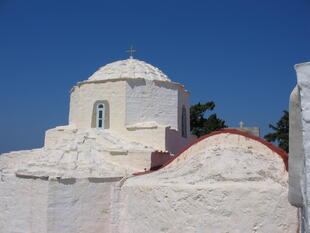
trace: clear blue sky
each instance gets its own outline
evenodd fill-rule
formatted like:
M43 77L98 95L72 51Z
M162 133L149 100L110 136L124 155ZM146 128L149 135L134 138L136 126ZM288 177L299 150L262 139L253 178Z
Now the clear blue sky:
M289 95L296 82L294 64L310 60L310 0L193 0L189 1L175 0L150 1L144 0L115 0L111 1L99 0L55 0L51 1L37 0L0 0L0 140L0 153L15 150L37 148L43 145L45 129L67 124L69 104L69 89L78 82L86 79L101 66L113 61L127 58L125 51L132 43L137 50L136 58L146 61L160 68L174 81L184 84L191 93L191 104L212 100L216 103L215 112L231 127L236 127L241 119L248 126L260 126L263 134L268 133L268 124L276 122L288 106Z

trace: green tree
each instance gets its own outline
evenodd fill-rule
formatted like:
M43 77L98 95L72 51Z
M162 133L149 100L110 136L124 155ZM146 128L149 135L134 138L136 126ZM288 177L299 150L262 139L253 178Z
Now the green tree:
M218 129L226 128L225 121L218 118L216 114L212 114L207 118L204 117L207 110L212 111L215 107L215 103L212 101L208 102L204 103L206 104L201 104L199 103L191 106L190 111L190 113L191 133L199 137L203 135L207 134L213 131L220 130Z
M275 142L278 143L279 147L283 149L287 152L289 152L289 115L288 111L283 111L284 113L282 117L280 119L276 124L276 126L269 124L269 128L270 128L276 132L266 134L264 137L267 141L271 142Z

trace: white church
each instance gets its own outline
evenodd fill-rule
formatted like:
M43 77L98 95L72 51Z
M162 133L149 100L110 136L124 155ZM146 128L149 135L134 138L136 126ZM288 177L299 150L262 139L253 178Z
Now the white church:
M297 209L289 204L287 200L288 186L287 153L255 136L233 129L227 129L215 132L197 139L190 132L189 93L183 85L172 81L159 69L145 62L131 58L113 62L102 67L86 80L78 83L71 89L69 124L51 129L46 132L44 148L0 154L0 233L137 233L146 232L179 233L204 232L208 233L239 232L290 232L295 233L298 229Z
M158 149L174 153L178 152L179 148L186 144L194 139L190 134L189 119L189 93L182 84L173 82L161 71L157 68L142 61L130 57L126 60L114 62L101 68L91 76L88 80L78 83L71 91L71 98L69 124L79 128L88 128L107 129L116 133L120 136L119 137L141 142L143 144Z

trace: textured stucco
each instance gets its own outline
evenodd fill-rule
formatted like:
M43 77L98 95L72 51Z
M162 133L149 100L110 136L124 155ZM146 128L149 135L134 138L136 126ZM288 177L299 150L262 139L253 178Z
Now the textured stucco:
M138 143L132 142L116 137L111 132L94 129L83 130L65 126L67 127L60 127L50 130L46 134L45 147L37 150L23 151L9 153L0 155L0 175L5 174L17 174L29 176L74 178L97 177L107 178L110 177L123 177L134 172L150 168L151 160L151 154L154 149Z
M125 101L126 91L126 81L114 81L116 82L96 83L89 83L75 87L71 93L70 108L69 123L74 124L79 128L90 128L92 125L94 104L98 101L107 101L109 104L109 116L110 121L109 123L110 129L118 131L124 130L125 120L125 111L124 111L126 103Z
M45 148L34 150L8 153L0 156L0 197L2 198L0 218L0 232L13 233L17 232L22 233L90 233L101 232L110 233L159 232L282 232L296 232L297 226L296 209L287 203L287 173L281 157L261 143L243 136L226 133L212 136L193 145L183 152L170 164L156 172L134 177L128 172L135 167L125 157L134 154L139 165L139 156L147 154L147 149L140 145L123 141L104 131L76 129L68 126L57 128L47 132ZM118 149L111 150L113 145L128 149L127 155ZM122 158L116 161L114 156Z
M3 175L0 184L0 195L1 199L0 206L1 211L0 218L0 233L86 233L112 232L113 203L114 199L110 197L114 195L116 184L121 178L99 178L77 179L73 178L61 179L44 179L32 176L22 177L18 177L10 175Z
M289 145L290 150L289 163L289 202L293 205L297 207L303 207L303 192L304 190L302 186L302 178L304 175L304 158L302 138L301 112L300 103L299 88L300 87L296 86L291 94L290 98L289 111Z
M290 200L291 204L300 207L301 219L301 232L310 232L310 221L309 217L310 205L309 199L310 199L310 129L310 62L306 63L298 64L295 67L297 75L297 87L293 90L290 101L290 168Z
M143 61L137 59L129 58L130 59L122 60L110 63L102 67L92 75L89 79L90 81L101 80L110 80L124 78L131 78L133 79L142 78L146 80L152 80L171 81L162 71L155 67Z
M47 217L47 208L48 186L46 180L38 178L35 179L27 177L22 178L11 174L0 174L1 177L0 182L0 230L1 233L46 233Z
M219 232L289 232L296 233L298 226L297 209L291 206L287 200L287 181L288 175L281 157L261 143L240 135L224 134L219 134L206 139L192 146L171 163L165 167L155 172L127 179L121 191L122 200L125 204L122 212L121 225L122 232L210 232L214 233Z
M139 142L143 143L143 144L153 148L156 150L166 150L166 128L168 127L157 125L156 123L157 126L153 128L149 128L147 127L141 126L137 128L131 128L128 130L123 132L121 137L123 137L127 139L135 142Z
M83 232L88 233L109 232L113 232L111 229L112 205L112 198L116 182L120 180L119 178L112 179L96 178L90 178L88 179L74 179L54 180L50 180L48 185L49 189L48 196L48 220L47 225L48 233L74 233Z
M178 87L172 84L157 82L150 81L146 80L129 80L128 82L126 96L126 124L129 125L142 122L147 122L154 121L160 125L169 126L178 130Z
M118 196L118 184L121 178L138 171L151 168L151 154L154 149L141 144L131 142L118 138L107 130L87 129L78 129L72 126L64 126L46 131L45 147L40 149L7 153L0 156L0 232L11 233L86 233L109 232L113 233L118 216L119 205Z

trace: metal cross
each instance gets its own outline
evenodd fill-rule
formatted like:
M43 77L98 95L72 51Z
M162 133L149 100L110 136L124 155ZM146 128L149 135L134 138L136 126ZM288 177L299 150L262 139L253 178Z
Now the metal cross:
M133 49L133 46L131 46L131 48L125 52L131 53L130 54L130 58L133 58L133 53L134 53L137 51Z

